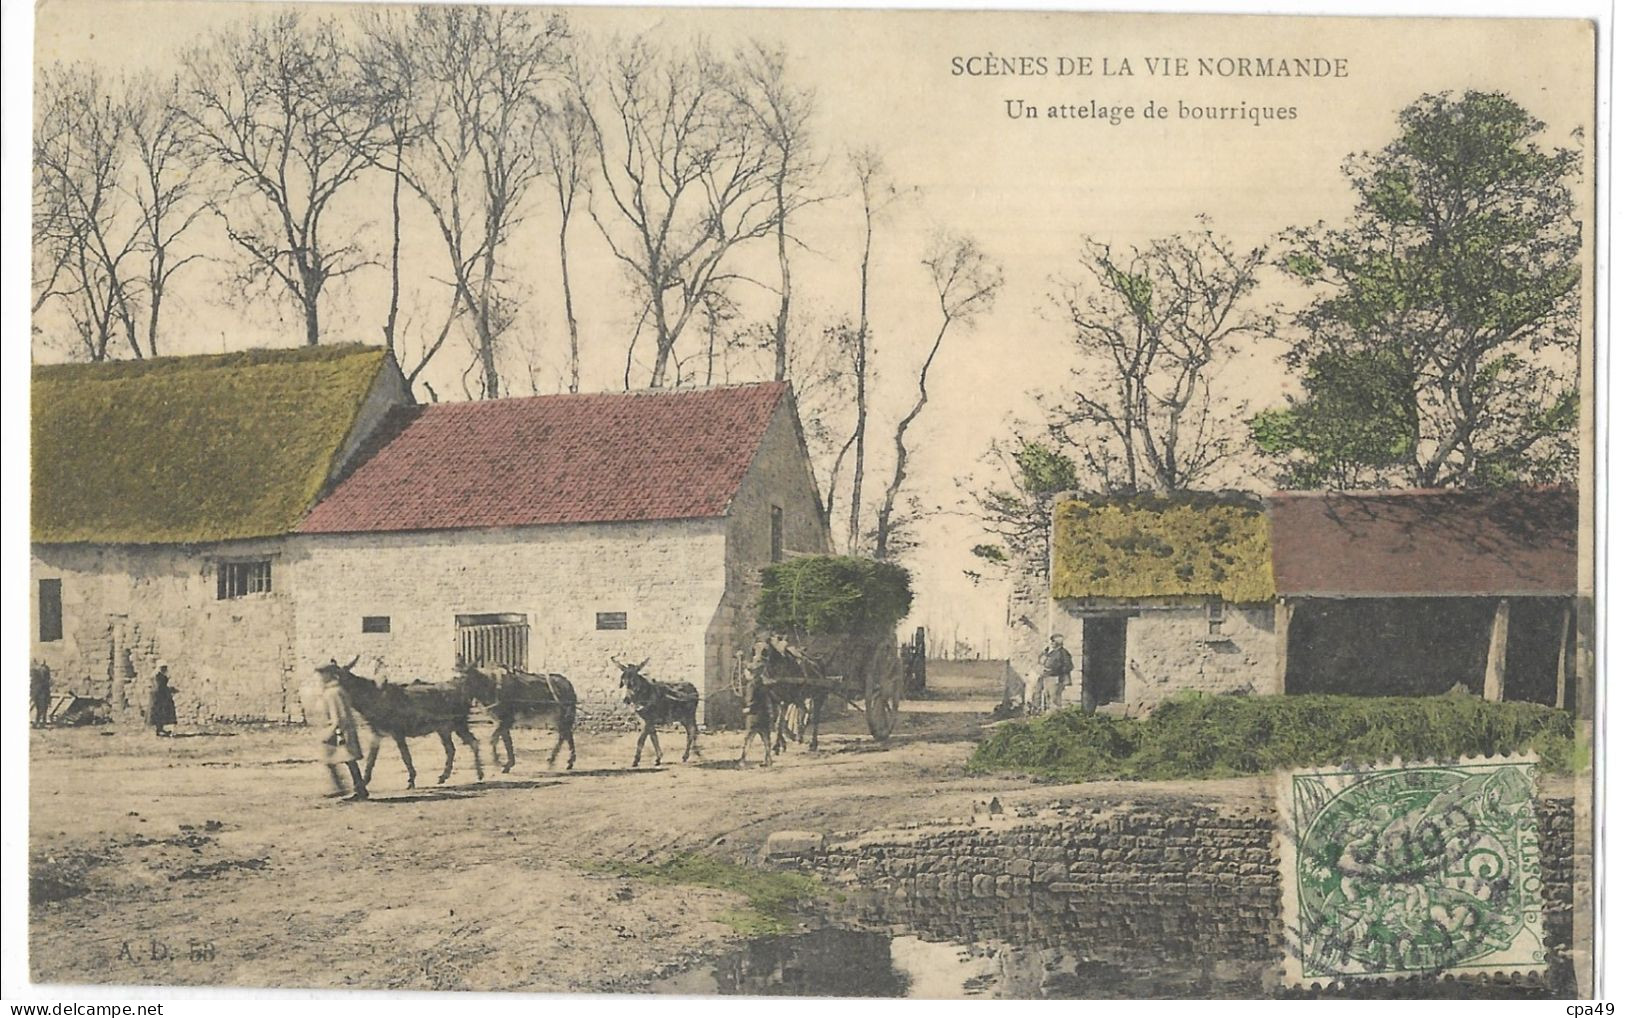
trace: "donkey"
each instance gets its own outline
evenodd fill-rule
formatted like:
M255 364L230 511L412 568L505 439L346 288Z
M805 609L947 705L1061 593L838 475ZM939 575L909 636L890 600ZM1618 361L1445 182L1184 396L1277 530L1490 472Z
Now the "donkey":
M686 763L692 753L698 756L696 713L700 694L692 683L684 682L670 683L651 680L642 674L642 668L648 664L648 658L637 664L625 664L612 657L612 661L620 670L625 702L633 707L644 724L637 742L632 767L639 767L645 739L653 743L656 767L661 764L662 754L656 729L659 724L680 723L686 729L687 739L682 759Z
M470 700L461 683L433 683L415 682L409 685L374 682L351 672L357 658L345 665L329 664L316 669L325 674L331 670L353 706L373 732L362 780L369 784L383 735L394 740L408 773L408 788L415 788L416 772L406 742L407 738L435 734L439 736L446 754L445 766L437 780L441 785L448 780L453 768L455 749L451 736L455 734L472 749L477 780L483 780L483 768L478 744L468 727Z
M565 770L572 770L577 758L573 732L577 710L577 697L572 685L564 676L554 673L543 675L522 672L499 665L488 671L459 661L458 667L460 680L471 699L487 708L496 724L490 739L492 761L498 761L498 740L505 746L507 760L501 772L510 773L515 761L511 732L515 721L540 722L552 725L557 731L557 740L548 759L548 767L554 767L561 747L568 743L569 751Z

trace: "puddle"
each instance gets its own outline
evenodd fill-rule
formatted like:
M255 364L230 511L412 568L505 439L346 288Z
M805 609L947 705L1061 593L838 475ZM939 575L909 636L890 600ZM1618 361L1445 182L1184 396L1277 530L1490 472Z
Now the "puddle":
M968 945L928 940L912 934L894 934L834 926L803 933L758 938L708 963L661 980L651 987L652 992L669 994L938 999L1056 999L1241 996L1256 997L1264 993L1260 981L1236 980L1168 978L1164 973L1132 970L1089 958L1075 950L1021 946L988 940Z
M807 932L760 937L652 985L650 991L664 994L945 999L1255 999L1267 997L1556 998L1573 985L1573 969L1565 965L1544 983L1429 981L1398 985L1366 983L1326 992L1288 991L1281 983L1279 945L1250 931L1269 927L1257 904L1202 894L1138 896L1056 894L1044 892L1018 898L855 896Z

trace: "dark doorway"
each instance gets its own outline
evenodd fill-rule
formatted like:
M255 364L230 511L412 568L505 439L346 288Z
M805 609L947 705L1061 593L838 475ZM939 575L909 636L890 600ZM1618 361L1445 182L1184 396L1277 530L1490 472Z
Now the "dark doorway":
M1513 599L1510 606L1504 692L1504 699L1535 702L1552 705L1557 703L1559 665L1567 672L1573 659L1571 632L1571 603L1566 599ZM1566 682L1566 699L1572 701L1572 679Z
M1083 619L1082 683L1096 705L1122 702L1124 698L1126 658L1126 617L1104 617Z

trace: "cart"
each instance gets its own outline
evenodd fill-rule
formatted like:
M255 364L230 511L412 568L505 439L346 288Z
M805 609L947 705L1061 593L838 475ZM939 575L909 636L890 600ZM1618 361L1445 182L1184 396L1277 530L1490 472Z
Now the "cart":
M872 738L885 742L894 730L900 710L903 671L894 634L889 630L814 635L773 633L759 638L750 656L741 656L734 677L734 691L743 697L747 682L754 678L767 686L779 700L802 700L835 696L857 709L861 703ZM816 747L816 719L811 746Z

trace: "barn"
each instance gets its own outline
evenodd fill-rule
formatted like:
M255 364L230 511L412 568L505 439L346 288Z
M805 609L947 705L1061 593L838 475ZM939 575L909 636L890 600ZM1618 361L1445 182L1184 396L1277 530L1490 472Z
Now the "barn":
M145 708L147 686L160 661L169 663L182 720L299 720L299 660L294 652L294 597L302 557L293 534L310 509L343 473L391 407L410 402L407 386L386 350L351 345L33 368L31 493L32 657L51 667L56 688L108 699L120 716Z
M1577 677L1577 635L1582 628L1577 496L1571 489L1494 491L1282 492L1264 498L1239 493L1117 497L1069 493L1056 499L1048 557L1023 569L1013 584L1009 621L1012 655L1018 670L1031 670L1047 635L1058 632L1075 655L1081 680L1105 709L1134 716L1177 693L1334 693L1360 695L1433 695L1460 689L1491 699L1524 700L1575 708L1583 691Z
M789 384L785 382L686 390L549 396L402 408L391 413L356 467L297 528L310 568L298 594L298 655L307 660L361 654L360 672L393 679L449 674L458 655L563 673L575 684L586 714L615 710L618 675L609 658L650 659L649 675L691 681L704 691L703 720L713 726L737 721L738 707L730 688L734 653L751 640L760 568L789 554L827 552L828 535Z
M726 724L738 713L728 689L732 654L749 639L758 569L784 555L828 550L827 534L790 387L784 382L674 391L553 396L417 406L388 352L363 345L36 368L33 389L33 657L50 665L59 688L108 698L126 717L145 703L146 684L161 660L169 664L183 721L301 719L296 690L308 667L333 657L361 656L357 671L397 680L448 676L458 654L568 674L590 714L618 710L610 655L650 660L651 675L692 680L706 691L705 723Z

